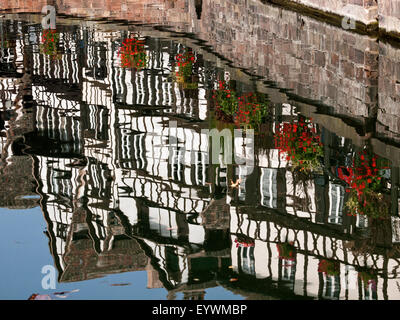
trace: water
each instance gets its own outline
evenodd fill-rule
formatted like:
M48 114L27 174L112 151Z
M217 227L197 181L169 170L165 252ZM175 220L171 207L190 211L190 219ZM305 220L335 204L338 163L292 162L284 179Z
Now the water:
M354 104L350 94L344 104L340 94L347 85L345 76L340 85L321 78L321 86L337 86L339 93L316 100L317 91L291 86L296 73L285 74L273 59L269 68L282 71L268 75L253 59L246 68L224 58L233 54L220 43L210 47L193 40L193 34L178 34L149 26L129 26L85 23L66 19L53 31L43 31L39 22L5 18L2 22L1 90L1 211L0 218L1 250L7 259L2 263L0 299L27 299L34 294L43 299L295 299L400 299L398 278L399 256L398 182L399 176L396 135L389 137L379 128L372 96ZM212 163L211 143L203 129L243 129L242 135L233 139L234 149L229 151L227 139L218 150L217 163ZM43 284L45 266L54 266L56 288L46 288ZM321 61L314 59L309 68L316 68ZM375 83L360 87L372 91ZM352 85L357 86L362 80L353 79ZM254 149L251 142L251 129L254 133ZM373 41L359 35L360 41Z

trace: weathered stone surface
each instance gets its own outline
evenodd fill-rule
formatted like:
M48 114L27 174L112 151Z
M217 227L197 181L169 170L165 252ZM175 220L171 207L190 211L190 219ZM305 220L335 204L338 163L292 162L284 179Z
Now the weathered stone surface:
M212 200L210 204L201 214L203 226L208 229L228 229L229 227L230 215L229 206L225 197L217 200Z
M376 22L377 15L378 11L378 7L377 0L343 0L339 1L325 0L290 0L293 2L301 4L309 7L328 12L342 16L349 17L361 22L367 25ZM390 3L390 0L385 1Z
M393 32L400 33L400 0L389 0L383 1L379 0L378 3L378 13L379 25L380 29L384 29L388 32Z
M395 140L400 141L400 54L399 50L394 48L388 44L384 43L380 43L379 70L379 99L378 120L377 131L384 136Z

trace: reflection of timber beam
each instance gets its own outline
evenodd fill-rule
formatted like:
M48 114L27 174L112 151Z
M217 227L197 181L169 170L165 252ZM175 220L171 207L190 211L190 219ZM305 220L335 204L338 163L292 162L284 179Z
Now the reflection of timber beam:
M197 247L197 245L191 245L190 243L182 244L182 240L180 239L176 239L168 237L164 237L160 235L155 231L151 230L146 230L145 234L141 234L133 233L129 236L135 239L146 241L144 240L150 240L158 244L162 245L166 245L183 247L186 249L190 250L189 252L194 249L191 248L193 247Z
M257 278L244 274L240 274L240 278L234 282L222 281L218 281L218 284L224 288L234 293L242 296L252 300L258 299L267 300L292 300L297 299L301 297L301 299L314 300L314 297L306 297L302 295L301 296L294 293L291 289L283 286L279 286L279 283L270 279L271 278L261 279Z
M171 106L158 105L138 104L131 105L126 103L118 102L114 102L115 106L119 109L141 111L151 111L166 110L171 108Z
M279 224L280 226L296 230L306 230L312 233L334 238L339 238L343 240L353 240L356 238L354 236L338 231L338 229L330 226L316 224L306 220L305 219L279 212L278 210L272 209L258 209L250 208L247 213L249 217L249 219L257 221L267 221ZM242 211L246 211L245 209Z
M229 258L231 253L231 249L229 248L225 248L227 249L224 249L216 251L207 251L203 250L196 253L190 254L190 258L210 257L225 257Z

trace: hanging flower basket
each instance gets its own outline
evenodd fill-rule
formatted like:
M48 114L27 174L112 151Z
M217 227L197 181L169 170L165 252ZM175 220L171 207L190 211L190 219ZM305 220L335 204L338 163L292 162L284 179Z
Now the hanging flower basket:
M124 68L132 68L138 70L146 67L147 56L144 45L144 40L140 40L135 38L126 38L123 42L119 50L118 55L121 60L121 66Z
M275 145L278 150L281 157L291 162L292 167L301 171L315 171L321 169L321 165L320 160L323 156L323 146L321 142L315 126L311 121L313 119L306 119L302 117L295 123L282 123L276 125Z
M40 51L43 55L44 54L49 56L54 60L62 58L58 51L59 35L59 33L54 29L47 29L43 31L41 39Z
M362 281L365 287L367 287L371 284L376 287L377 279L377 273L372 270L367 270L363 271L359 271L358 273L358 276Z
M192 75L193 65L196 61L196 59L192 51L188 49L187 48L183 54L177 54L175 57L176 64L178 68L177 75L177 76L186 77Z
M355 155L352 168L346 168L346 172L349 175L341 175L341 179L345 181L348 185L346 192L350 193L348 201L346 203L346 207L348 211L348 215L364 215L374 219L388 219L390 216L390 201L384 193L384 185L381 170L389 168L387 160L379 157L365 150Z
M236 243L236 247L254 247L255 243L255 240L251 238L244 235L239 234L235 240L234 242Z
M175 73L175 78L178 83L182 85L184 89L198 89L198 81L196 75L193 74L193 67L196 62L196 58L194 54L190 48L186 48L183 53L178 53L175 57L175 67L177 67L177 71Z
M336 261L324 259L321 259L318 266L318 272L323 273L330 276L335 276L340 274L340 263Z
M286 242L284 243L278 243L277 246L278 251L279 255L279 258L282 259L294 261L295 259L296 249L293 244L295 243L291 242Z
M235 91L230 89L228 85L225 81L218 81L218 89L213 91L213 97L216 107L215 115L218 120L229 123L234 123L237 127L257 129L263 121L268 113L268 108L269 104L264 94L251 92L239 96Z

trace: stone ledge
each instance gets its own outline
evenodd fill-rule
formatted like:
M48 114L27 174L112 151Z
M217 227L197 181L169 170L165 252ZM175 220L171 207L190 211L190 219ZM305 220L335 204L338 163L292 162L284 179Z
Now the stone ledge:
M352 18L356 18L356 29L347 31L352 31L360 34L377 35L379 27L378 16L378 8L375 6L369 9L365 9L368 13L364 18L348 15L349 9L340 9L335 12L331 9L323 10L323 9L297 2L298 0L261 0L261 2L266 3L273 4L284 8L290 10L298 12L305 15L310 16L320 21L340 27L342 27L342 21L345 16Z

